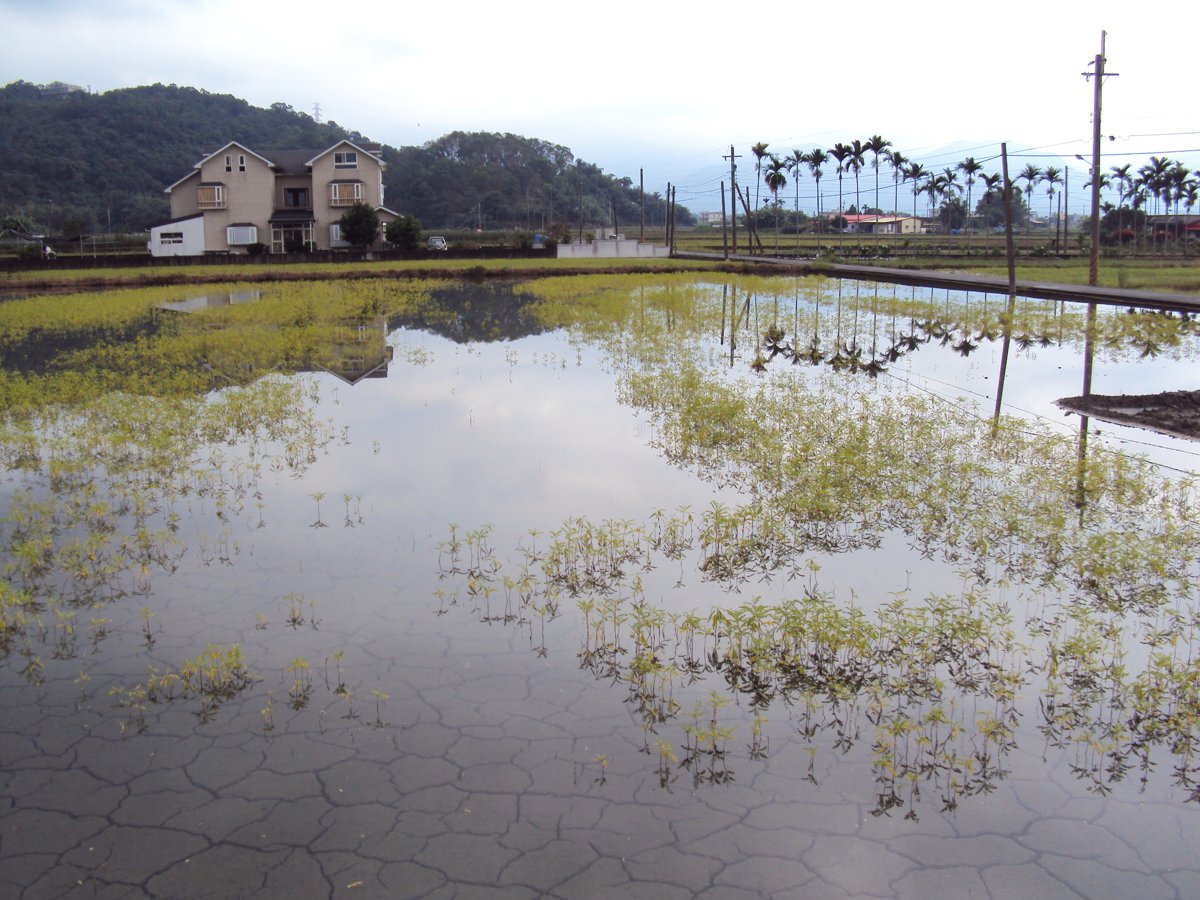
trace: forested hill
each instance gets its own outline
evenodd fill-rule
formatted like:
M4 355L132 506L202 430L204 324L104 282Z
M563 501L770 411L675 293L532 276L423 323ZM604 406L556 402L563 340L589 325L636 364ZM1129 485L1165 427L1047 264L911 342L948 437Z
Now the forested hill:
M341 138L367 142L370 138L332 122L322 123L279 102L264 110L235 97L187 87L157 85L93 93L50 94L24 81L0 88L0 217L23 216L41 232L140 231L169 215L164 189L188 173L201 156L234 139L267 156L272 149L328 147ZM549 230L552 219L563 227L577 228L582 204L586 226L611 223L613 203L623 228L638 220L638 190L630 178L615 178L574 157L569 148L515 135L455 132L421 147L384 148L386 204L398 212L417 216L427 227L512 227ZM646 195L647 222L662 221L662 200L656 195Z

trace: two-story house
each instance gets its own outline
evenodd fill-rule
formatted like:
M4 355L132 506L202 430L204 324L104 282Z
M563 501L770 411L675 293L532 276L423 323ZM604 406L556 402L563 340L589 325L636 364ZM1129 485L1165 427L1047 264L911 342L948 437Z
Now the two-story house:
M397 216L384 207L383 171L385 167L379 147L343 140L322 151L283 150L260 154L235 141L202 158L190 173L165 189L170 199L171 219L150 229L149 249L153 256L199 255L206 253L246 252L250 247L262 244L273 253L300 251L309 248L323 250L349 247L341 237L338 220L354 202L366 202L378 211L383 224Z

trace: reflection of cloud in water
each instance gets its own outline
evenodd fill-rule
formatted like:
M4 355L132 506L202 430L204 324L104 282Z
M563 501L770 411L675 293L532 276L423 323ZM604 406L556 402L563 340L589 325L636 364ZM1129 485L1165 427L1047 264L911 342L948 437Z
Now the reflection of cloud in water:
M477 344L464 349L435 336L403 332L388 379L337 389L337 405L326 412L350 430L351 446L320 460L296 492L302 496L319 487L336 496L343 492L369 494L379 510L405 510L439 533L448 523L518 522L545 530L574 515L642 518L657 507L672 509L684 503L704 503L719 493L696 484L692 475L667 465L648 444L649 427L628 408L614 403L612 376L601 371L597 351L583 349L581 366L563 334L544 335L506 344ZM414 346L427 350L432 361L422 366L405 363L405 352ZM326 403L332 402L331 380L323 391Z

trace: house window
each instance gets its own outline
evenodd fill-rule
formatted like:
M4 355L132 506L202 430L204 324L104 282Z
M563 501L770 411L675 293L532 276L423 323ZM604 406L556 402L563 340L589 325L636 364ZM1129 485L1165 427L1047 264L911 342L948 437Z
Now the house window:
M239 172L246 172L246 159L245 155L239 154L238 160L239 162Z
M343 237L340 224L335 222L331 224L329 233L330 237L330 249L348 248L352 245Z
M225 171L228 173L232 172L232 156L227 154L224 158L225 167Z
M298 208L305 209L310 208L309 192L308 188L284 188L284 204L285 208Z
M345 151L341 152L335 152L334 157L334 162L335 168L357 168L357 153L353 151Z
M160 245L183 244L183 232L160 232Z
M257 227L252 225L235 225L227 227L227 243L231 246L252 244L257 242Z
M197 188L197 205L199 209L224 209L226 204L224 189L224 185L202 185Z
M335 206L351 206L354 202L362 200L362 182L330 182L330 205Z

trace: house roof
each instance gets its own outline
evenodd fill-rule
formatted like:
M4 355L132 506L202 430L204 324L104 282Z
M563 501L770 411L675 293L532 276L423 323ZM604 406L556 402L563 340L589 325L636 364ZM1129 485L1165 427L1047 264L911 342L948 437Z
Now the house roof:
M375 159L381 166L385 165L381 157L381 151L375 144L376 150L368 149L347 139L342 139L325 150L318 153L306 162L306 165L311 166L319 159L324 156L343 146L348 146Z
M902 214L842 214L842 217L849 223L878 223L899 221L915 217Z
M313 155L314 151L310 149L293 149L285 150L271 151L271 155L275 163L275 167L278 174L296 174L300 175L307 174L309 167L308 161Z
M194 178L205 162L225 152L233 147L260 160L280 175L306 175L315 161L343 146L349 147L374 159L384 168L380 144L358 143L343 139L323 150L301 149L288 149L269 151L271 155L269 159L261 154L236 141L231 141L220 148L205 155L194 166L192 171L164 189L164 193L170 193L190 178ZM221 182L204 182L213 186Z
M230 141L219 149L203 156L193 167L193 171L189 173L164 189L164 193L169 193L190 178L194 177L206 161L224 152L231 147L236 147L248 154L262 161L270 167L275 166L272 162L244 145L234 141ZM207 183L208 184L220 184L219 182Z
M315 216L311 210L301 209L287 209L283 210L275 210L269 219L269 224L293 224L306 223L315 221Z
M203 212L197 212L183 216L166 220L151 226L148 230L165 226L175 224L194 219L203 219Z
M208 160L223 153L231 147L236 147L260 160L270 167L274 166L273 162L240 143L236 141L231 141L214 152L205 155L194 167L199 169L201 165Z

